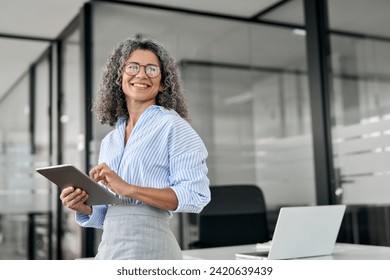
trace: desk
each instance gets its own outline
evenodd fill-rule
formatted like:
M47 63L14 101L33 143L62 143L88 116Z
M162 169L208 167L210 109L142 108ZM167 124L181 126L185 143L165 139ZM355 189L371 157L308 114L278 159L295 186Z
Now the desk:
M301 258L305 260L311 259L309 260L390 260L390 247L353 244L337 243L332 255L307 258ZM235 259L235 254L238 253L254 251L256 250L256 244L248 245L232 246L209 248L204 249L184 250L183 255L184 259L199 259L222 260L231 260Z

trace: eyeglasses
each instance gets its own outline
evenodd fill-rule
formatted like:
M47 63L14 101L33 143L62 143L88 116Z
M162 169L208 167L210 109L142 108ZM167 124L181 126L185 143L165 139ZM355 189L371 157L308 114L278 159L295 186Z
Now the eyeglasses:
M141 65L137 63L133 62L132 62L125 64L124 69L124 70L128 75L132 76L138 74L140 70L141 66L142 66L145 68L145 72L148 77L153 78L158 77L156 76L160 75L160 67L156 65L153 64Z

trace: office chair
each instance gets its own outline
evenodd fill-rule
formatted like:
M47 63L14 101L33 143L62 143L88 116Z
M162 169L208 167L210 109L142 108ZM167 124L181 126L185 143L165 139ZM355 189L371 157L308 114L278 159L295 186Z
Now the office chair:
M211 200L209 204L205 206L202 212L196 215L198 228L198 240L189 244L189 249L227 246L249 244L265 242L270 240L266 210L265 200L261 189L255 185L225 185L221 186L210 186L211 192Z

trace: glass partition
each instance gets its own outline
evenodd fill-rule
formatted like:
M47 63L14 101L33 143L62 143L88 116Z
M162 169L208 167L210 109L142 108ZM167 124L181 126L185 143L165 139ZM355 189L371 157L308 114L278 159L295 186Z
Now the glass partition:
M50 234L51 213L50 196L50 188L47 183L41 184L35 173L35 167L40 164L47 164L48 147L44 146L48 143L44 139L49 133L47 125L49 117L41 118L38 114L43 110L47 111L48 91L49 87L48 80L49 63L44 57L42 63L36 64L38 57L42 56L49 45L48 42L9 38L0 38L0 43L3 50L0 54L0 62L7 67L7 73L3 73L0 84L0 259L51 259ZM40 97L44 97L42 102L37 102ZM19 55L9 55L15 52ZM39 134L38 138L34 137Z
M31 169L32 161L29 128L29 116L30 112L29 101L29 75L24 75L17 85L5 96L1 99L0 106L0 139L1 143L0 148L0 181L1 179L0 189L0 259L28 259L28 215L29 209L33 207L36 202L31 195Z
M85 127L84 124L85 120L84 111L84 95L81 91L81 57L80 30L78 28L62 41L62 83L63 87L62 91L60 125L60 131L62 146L60 148L62 164L71 164L83 171L85 167L84 158L85 149L84 144ZM81 257L81 244L82 240L81 233L81 227L75 222L74 211L64 207L63 214L63 223L62 227L64 231L64 235L62 241L64 259L73 259Z
M310 97L307 78L305 37L289 28L263 27L252 25L251 32L251 63L253 75L253 83L252 87L253 97L253 111L256 166L256 183L263 188L267 204L271 208L277 209L284 205L316 205L315 191L314 168L311 122Z
M337 167L342 178L342 202L349 204L390 204L390 190L387 186L390 176L389 160L390 102L390 62L389 58L390 52L390 42L382 42L337 36L332 36L334 63L333 71L334 91L334 114L335 118L334 135L334 143ZM367 162L372 163L367 166Z
M47 180L36 174L35 168L50 165L50 152L49 137L50 133L49 120L49 97L50 91L49 74L50 68L48 57L33 66L30 70L0 102L1 121L0 140L1 144L0 153L0 176L1 180L0 189L0 259L52 259L52 201L50 185Z
M53 225L52 216L54 206L54 202L52 190L52 186L48 180L35 172L35 168L51 165L50 136L51 129L50 124L50 110L51 106L50 101L50 88L51 84L50 80L51 72L50 74L51 67L48 53L40 62L36 64L35 71L35 79L34 126L34 135L32 159L32 175L34 188L33 192L36 200L45 206L47 214L43 215L36 215L36 252L38 259L52 259L52 239Z
M344 34L335 34L331 35L332 59L332 78L333 86L332 105L334 166L336 171L337 195L340 203L348 204L351 210L346 220L346 224L349 230L346 238L351 242L381 245L390 245L388 229L390 225L388 215L390 208L390 189L388 185L390 177L389 143L390 137L390 34L386 27L390 22L388 15L390 8L390 4L382 1L370 1L369 5L364 1L344 1L343 6L339 1L329 0L329 9L330 27L338 30L342 30Z

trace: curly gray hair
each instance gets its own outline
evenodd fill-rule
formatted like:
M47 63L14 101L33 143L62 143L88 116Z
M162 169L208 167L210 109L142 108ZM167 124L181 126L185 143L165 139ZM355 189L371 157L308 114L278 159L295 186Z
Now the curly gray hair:
M161 82L163 85L163 91L158 93L156 99L156 104L166 108L175 110L181 117L187 120L189 119L188 108L179 71L175 60L162 45L150 39L132 38L128 38L119 44L108 58L107 62L104 69L96 97L92 106L92 111L95 112L100 123L114 126L120 117L129 117L126 105L125 98L121 85L122 79L123 67L125 62L133 52L138 49L151 51L158 56L161 66Z

